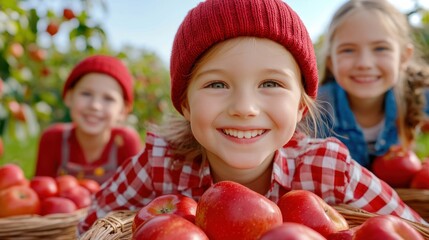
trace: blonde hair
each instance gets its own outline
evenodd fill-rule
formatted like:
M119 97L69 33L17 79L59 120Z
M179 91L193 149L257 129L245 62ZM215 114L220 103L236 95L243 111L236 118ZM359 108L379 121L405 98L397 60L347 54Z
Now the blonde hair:
M171 150L173 154L185 156L188 161L200 156L200 159L204 159L204 149L194 137L190 126L190 122L182 116L178 114L173 114L167 116L163 125L154 129L162 137L167 141L172 148ZM304 79L302 79L300 86L301 94L302 92L301 102L306 109L306 114L301 122L297 126L297 130L310 135L316 136L318 131L318 122L322 120L319 110L320 108L316 101L307 94L304 87ZM219 51L219 44L216 44L198 59L191 73L191 79L195 72L210 59L213 55ZM181 97L182 102L182 106L187 104L186 90ZM249 40L255 39L253 36Z
M416 135L416 131L425 117L423 109L425 104L424 87L429 87L429 71L421 55L419 55L419 51L414 51L414 54L406 70L400 74L400 80L394 87L398 115L397 124L400 141L406 148L414 142ZM321 79L320 83L323 84L335 81L333 74L326 64L330 56L332 40L338 27L351 15L358 11L362 11L371 12L377 15L390 33L395 36L402 49L405 49L408 44L413 44L415 50L418 46L414 38L407 17L386 0L350 0L341 6L335 13L332 18L325 35L324 45L322 51L323 64L321 64Z

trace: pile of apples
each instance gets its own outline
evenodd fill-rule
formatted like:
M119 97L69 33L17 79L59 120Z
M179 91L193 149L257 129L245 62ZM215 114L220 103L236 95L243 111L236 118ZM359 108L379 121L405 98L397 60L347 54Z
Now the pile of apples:
M71 213L79 209L85 208L89 206L91 202L91 196L100 189L99 183L90 179L79 179L70 175L63 175L55 178L46 176L36 176L30 179L25 178L23 171L18 165L10 163L0 167L0 218L19 215L36 214L43 216L56 213Z
M277 204L260 194L255 192L244 186L230 181L222 181L211 186L202 196L198 202L189 197L179 194L169 194L160 196L154 199L137 212L132 225L133 239L138 240L172 239L217 240L235 240L239 239L272 240L285 239L294 240L303 239L324 240L405 239L412 239L419 240L424 239L422 235L402 219L391 215L381 215L367 219L362 225L350 229L346 220L341 214L315 194L305 190L293 190L286 193L281 197Z
M420 160L416 154L412 150L404 148L398 145L393 145L385 155L375 158L370 170L379 178L394 188L406 188L425 189L429 189L429 160L427 159Z

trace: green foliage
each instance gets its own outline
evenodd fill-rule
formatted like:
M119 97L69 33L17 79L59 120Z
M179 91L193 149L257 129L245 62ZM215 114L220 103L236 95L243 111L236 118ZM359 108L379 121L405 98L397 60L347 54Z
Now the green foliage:
M0 135L5 145L4 157L0 156L0 163L12 161L34 162L38 138L41 131L49 125L55 122L69 121L68 112L62 101L62 87L71 69L81 60L91 54L108 54L122 59L129 68L135 79L135 101L134 108L130 116L129 124L133 125L143 136L147 122L158 122L165 111L170 111L171 107L169 100L169 76L168 71L157 55L144 49L139 49L129 46L117 51L113 50L99 19L92 18L94 9L98 7L105 11L106 7L102 1L92 0L74 1L74 9L65 5L68 1L32 0L21 1L9 0L0 0ZM74 14L74 18L68 19L63 16L64 8L70 8ZM58 33L51 35L47 29L49 23L58 26ZM24 152L21 147L30 150Z

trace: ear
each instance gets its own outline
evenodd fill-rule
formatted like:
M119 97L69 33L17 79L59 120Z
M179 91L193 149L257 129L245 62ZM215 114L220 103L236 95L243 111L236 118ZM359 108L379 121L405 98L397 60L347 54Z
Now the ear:
M181 108L183 115L184 116L186 120L190 121L190 109L188 104L186 103L188 102L184 102L181 106Z
M74 90L70 89L68 90L67 91L64 98L64 102L66 106L70 108L72 104L71 105L72 99L71 100L72 96L73 91Z
M127 105L125 105L119 114L121 115L118 117L118 121L122 122L125 121L129 113L131 112L132 108L131 106Z
M297 123L299 123L302 119L304 115L308 112L308 109L306 105L302 100L301 103L300 102L297 114Z
M401 55L400 64L400 66L402 70L406 70L411 59L412 59L414 52L414 47L411 43L407 43Z

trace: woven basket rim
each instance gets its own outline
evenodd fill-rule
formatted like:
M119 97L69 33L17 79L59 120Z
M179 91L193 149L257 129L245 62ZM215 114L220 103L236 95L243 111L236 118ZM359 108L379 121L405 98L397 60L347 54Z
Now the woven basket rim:
M109 240L118 239L131 239L132 235L132 225L136 211L128 210L117 210L109 213L106 216L95 221L92 226L88 231L84 233L80 240L97 239Z
M368 219L368 218L377 216L380 214L372 213L371 213L362 209L352 207L348 205L344 204L341 204L337 205L332 206L346 219L350 226L350 227L354 227L360 225ZM408 223L421 234L422 234L425 239L429 239L429 226L416 222L410 221L411 220L400 218L403 220Z
M56 236L71 236L76 237L76 231L78 222L86 215L88 209L80 209L72 213L60 213L43 216L39 215L23 215L0 218L0 239L3 239L7 237L14 239L19 237L24 238L31 238L29 237L39 238L43 237L46 239L51 239Z
M132 234L131 229L132 224L136 211L126 210L122 210L118 211L113 211L104 217L97 220L88 231L79 240L100 239L112 240L121 239L131 239ZM378 216L378 214L368 212L362 209L352 207L345 204L341 204L331 206L335 209L346 219L350 226L350 228L360 225L366 220L371 217ZM429 227L425 225L405 219L403 219L421 234L424 238L429 239Z

